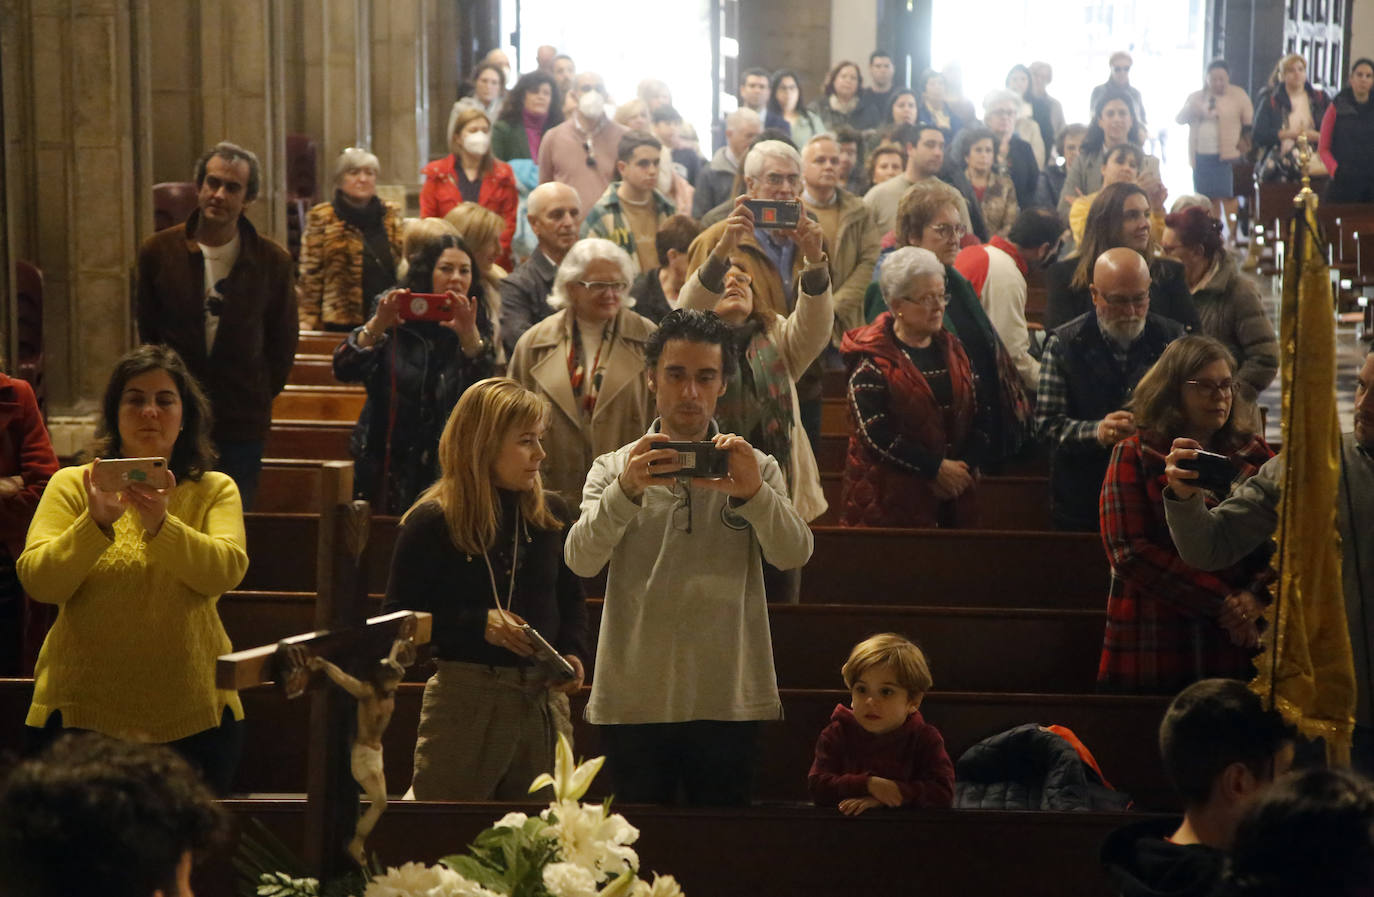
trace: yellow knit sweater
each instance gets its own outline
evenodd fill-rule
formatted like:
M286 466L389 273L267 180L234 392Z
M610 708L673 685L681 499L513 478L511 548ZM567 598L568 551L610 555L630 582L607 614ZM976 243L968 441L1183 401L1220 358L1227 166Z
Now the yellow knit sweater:
M63 468L51 479L35 513L16 569L23 586L35 600L60 606L58 619L44 642L37 663L34 699L26 723L40 728L54 711L61 711L63 726L95 730L130 740L168 743L217 726L226 705L239 720L244 714L237 692L214 688L215 658L233 649L215 608L220 595L240 582L248 567L241 500L232 479L220 473L206 473L199 482L179 482L170 498L166 518L156 537L148 538L135 511L129 510L115 522L113 542L89 516L82 467Z

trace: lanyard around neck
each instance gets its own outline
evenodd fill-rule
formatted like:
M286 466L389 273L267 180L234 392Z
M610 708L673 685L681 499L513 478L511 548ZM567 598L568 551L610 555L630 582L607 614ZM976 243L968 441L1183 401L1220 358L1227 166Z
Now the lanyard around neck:
M484 549L483 555L488 571L494 601L498 610L509 615L513 599L513 594L516 577L517 565L517 555L521 522L520 509L517 501L512 544L511 565L506 604L502 607L494 573L494 569L491 563L488 551Z

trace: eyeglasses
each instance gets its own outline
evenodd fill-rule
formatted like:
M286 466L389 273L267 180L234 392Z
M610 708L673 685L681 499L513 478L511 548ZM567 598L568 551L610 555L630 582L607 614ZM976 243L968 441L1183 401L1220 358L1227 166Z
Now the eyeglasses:
M579 285L592 294L604 294L612 292L618 293L623 292L628 288L628 284L623 281L613 281L609 282L595 281L576 281Z
M1120 73L1128 73L1132 67L1128 65L1126 66L1112 66L1112 71Z
M948 298L946 294L942 292L933 292L918 296L908 296L898 297L900 301L905 301L918 306L933 308L943 307L947 304Z
M733 269L726 272L724 280L727 284L732 282L740 286L746 287L752 285L752 279L750 275L742 271Z
M939 237L946 240L953 239L961 239L967 234L968 230L962 223L952 224L945 223L937 225L928 225L929 229L934 231Z
M1149 293L1133 297L1121 297L1103 296L1103 301L1109 306L1115 308L1143 308L1148 305L1150 298Z
M801 178L800 174L792 174L786 175L776 172L771 172L763 176L763 179L768 186L776 188L781 187L785 185L794 188L800 187L801 182Z
M592 140L588 138L584 140L584 147L586 154L586 165L590 168L594 169L598 167L598 163L593 152Z
M1184 382L1199 393L1214 396L1230 396L1234 394L1234 380L1230 378L1220 381L1190 379Z

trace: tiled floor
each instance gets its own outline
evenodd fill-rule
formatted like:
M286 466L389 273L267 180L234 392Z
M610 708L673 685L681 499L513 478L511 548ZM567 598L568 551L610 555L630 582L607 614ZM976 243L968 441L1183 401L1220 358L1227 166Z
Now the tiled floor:
M1336 385L1337 406L1342 432L1348 432L1353 426L1353 406L1356 377L1363 364L1369 344L1361 340L1354 324L1335 324L1333 316L1333 324L1336 328L1337 354ZM1267 439L1276 442L1281 438L1280 420L1281 408L1281 375L1259 396L1259 404L1267 408ZM1276 329L1280 290L1279 277L1257 277L1261 293L1265 298L1265 306Z

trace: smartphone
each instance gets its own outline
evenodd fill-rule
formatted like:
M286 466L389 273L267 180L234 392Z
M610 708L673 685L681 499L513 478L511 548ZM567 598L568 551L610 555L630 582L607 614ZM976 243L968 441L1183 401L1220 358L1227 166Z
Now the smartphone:
M1179 460L1178 468L1197 471L1199 475L1192 483L1224 498L1229 492L1236 476L1236 469L1228 457L1224 455L1198 450L1195 458Z
M402 292L399 310L399 318L404 321L428 321L439 322L450 321L453 316L452 304L447 294L415 293L406 291Z
M680 469L670 472L652 474L654 478L662 479L721 478L729 476L729 452L721 450L712 441L690 442L669 442L655 444L654 449L670 449L677 452Z
M97 488L106 492L117 492L135 483L142 483L156 489L168 488L169 482L165 459L160 457L148 457L144 458L129 458L101 459L100 463L93 467L92 481Z
M554 683L559 684L572 681L576 678L576 671L568 661L561 655L531 626L527 624L522 627L534 648L534 654L530 657L534 662Z
M751 210L757 227L764 229L795 229L800 221L800 203L796 201L786 201L750 199L745 201L745 205Z

